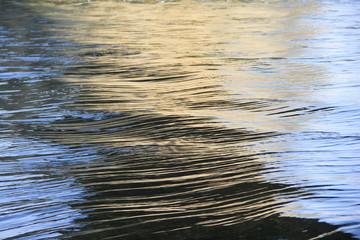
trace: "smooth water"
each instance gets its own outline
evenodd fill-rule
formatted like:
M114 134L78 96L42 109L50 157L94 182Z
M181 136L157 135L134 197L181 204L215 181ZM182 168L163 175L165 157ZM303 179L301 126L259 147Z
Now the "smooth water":
M286 239L360 239L360 17L360 6L356 0L177 1L173 2L98 0L87 1L53 0L1 0L0 8L0 239L117 239L134 240L167 239L171 240Z

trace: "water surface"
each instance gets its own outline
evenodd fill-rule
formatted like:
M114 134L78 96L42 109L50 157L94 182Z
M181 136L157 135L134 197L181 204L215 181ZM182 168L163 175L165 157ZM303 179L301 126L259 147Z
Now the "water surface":
M166 2L116 1L0 1L0 134L0 239L309 239L360 239L359 178L360 123L359 92L360 9L356 1L187 1Z

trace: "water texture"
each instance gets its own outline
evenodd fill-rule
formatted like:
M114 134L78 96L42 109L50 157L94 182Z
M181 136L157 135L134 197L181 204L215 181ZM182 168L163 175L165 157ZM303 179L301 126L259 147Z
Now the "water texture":
M261 1L131 1L103 0L84 1L46 0L12 1L2 0L0 7L0 239L12 240L45 239L205 240L220 239L270 240L360 239L360 164L359 160L360 146L360 67L360 5L355 0Z

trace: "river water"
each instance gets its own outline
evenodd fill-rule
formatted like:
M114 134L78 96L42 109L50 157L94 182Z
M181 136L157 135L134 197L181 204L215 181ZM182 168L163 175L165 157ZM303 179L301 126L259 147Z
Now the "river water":
M170 1L54 0L2 1L0 6L0 239L103 239L148 240L277 239L360 239L360 77L360 6L356 0Z

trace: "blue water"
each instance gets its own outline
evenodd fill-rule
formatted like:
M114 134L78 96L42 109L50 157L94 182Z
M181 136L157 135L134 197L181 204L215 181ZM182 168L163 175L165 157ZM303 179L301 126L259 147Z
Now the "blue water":
M359 85L360 8L356 1L310 1L115 1L50 0L12 1L0 1L0 239L206 239L360 239L359 174L360 132Z

